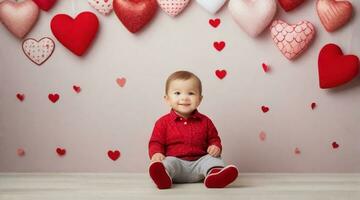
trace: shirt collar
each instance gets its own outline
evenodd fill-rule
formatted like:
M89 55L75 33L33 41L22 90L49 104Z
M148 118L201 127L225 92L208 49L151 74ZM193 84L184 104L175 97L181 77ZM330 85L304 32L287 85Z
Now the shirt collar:
M178 115L173 109L171 109L170 114L171 120L175 121L180 119L184 117ZM201 119L201 115L198 111L197 108L196 111L195 109L191 115L190 115L188 119Z

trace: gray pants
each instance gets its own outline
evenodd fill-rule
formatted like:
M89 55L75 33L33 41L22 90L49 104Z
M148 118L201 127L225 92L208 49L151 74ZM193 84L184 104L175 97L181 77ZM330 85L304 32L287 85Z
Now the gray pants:
M176 157L168 156L162 161L167 171L171 177L174 183L181 183L198 182L202 180L207 174L208 170L214 167L224 167L225 165L224 161L219 157L213 157L208 154L194 161L188 161L180 159Z

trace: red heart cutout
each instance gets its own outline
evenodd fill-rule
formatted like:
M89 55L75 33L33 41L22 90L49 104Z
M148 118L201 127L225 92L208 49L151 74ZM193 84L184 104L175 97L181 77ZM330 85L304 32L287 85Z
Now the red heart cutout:
M59 156L64 156L66 154L66 150L61 148L57 148L56 151Z
M221 42L214 42L213 45L214 46L216 50L221 51L222 51L225 46L225 42L223 41L219 41Z
M262 106L261 108L264 113L268 112L269 110L269 108L265 106Z
M220 79L222 79L227 75L227 71L225 70L216 70L215 72L216 76Z
M56 2L58 0L33 0L38 6L41 9L45 11L47 11L51 9Z
M262 63L262 67L265 73L267 73L270 69L270 67L264 63Z
M333 142L332 145L333 148L335 149L339 147L339 146L340 145L335 142Z
M290 11L294 9L304 2L306 0L278 0L280 5L281 5L281 6L286 12Z
M158 6L157 1L155 0L114 0L113 3L113 9L117 16L123 24L130 32L134 33L138 31L144 27L145 25L149 23L154 16L157 10Z
M350 81L358 75L359 71L359 58L354 55L343 55L342 50L335 44L326 44L321 50L319 54L318 61L318 66L320 87L321 89L331 88L342 85Z
M108 157L114 161L118 159L120 156L120 151L117 150L113 151L109 150L108 153Z
M311 108L313 111L316 107L318 105L314 102L312 103L311 104Z
M297 146L294 151L295 154L299 155L301 152L299 148Z
M218 18L214 19L210 19L209 22L210 25L215 28L218 27L219 23L220 25L221 20Z
M22 102L24 100L25 96L26 95L22 94L19 93L15 96Z
M81 91L81 87L74 85L73 84L73 88L76 93L80 93Z
M48 96L49 100L53 102L54 103L56 103L60 97L59 94L49 94Z
M90 45L97 34L99 23L98 19L94 13L88 12L82 12L74 19L69 16L65 14L59 14L52 18L51 23L51 29L55 37L67 48L75 54L79 56L83 55Z

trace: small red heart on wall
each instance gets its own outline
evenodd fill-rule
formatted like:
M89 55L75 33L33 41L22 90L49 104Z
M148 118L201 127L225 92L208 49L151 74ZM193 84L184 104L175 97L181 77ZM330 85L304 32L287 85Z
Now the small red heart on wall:
M340 145L335 142L333 142L332 145L333 149L337 149L339 146Z
M73 84L73 88L76 93L80 93L81 91L81 87L74 85Z
M17 155L20 156L24 156L25 154L25 150L21 148L17 149Z
M280 5L281 5L281 6L286 12L290 11L294 9L304 2L306 0L278 0Z
M216 28L220 25L221 21L219 18L215 18L217 19L211 19L210 18L209 23L212 27Z
M225 46L225 42L223 41L219 41L221 42L214 42L213 45L216 50L221 51L223 50Z
M297 146L294 151L295 154L298 155L302 152L300 150Z
M264 113L268 112L269 111L269 107L263 106L261 108Z
M311 108L313 111L316 107L318 105L314 102L312 103L311 104Z
M220 79L222 79L227 75L227 71L225 70L216 70L215 72L216 76Z
M116 80L117 84L121 87L124 87L126 83L126 78L117 78Z
M108 157L114 161L118 159L120 156L120 151L116 150L115 151L109 150L108 153Z
M56 151L59 156L64 156L66 153L66 149L58 148L57 147Z
M57 93L53 94L49 94L48 97L51 102L56 103L60 97L59 94L55 94Z
M23 100L24 102L25 96L26 95L18 93L16 96L19 100L20 101L22 102Z
M267 64L263 63L262 62L262 67L265 73L266 73L271 70L270 69L270 68Z

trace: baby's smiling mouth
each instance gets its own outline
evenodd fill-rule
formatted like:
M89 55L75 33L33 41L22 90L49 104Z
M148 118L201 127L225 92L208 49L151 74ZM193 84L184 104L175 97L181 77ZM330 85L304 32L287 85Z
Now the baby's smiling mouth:
M179 104L177 105L184 106L190 106L192 104Z

